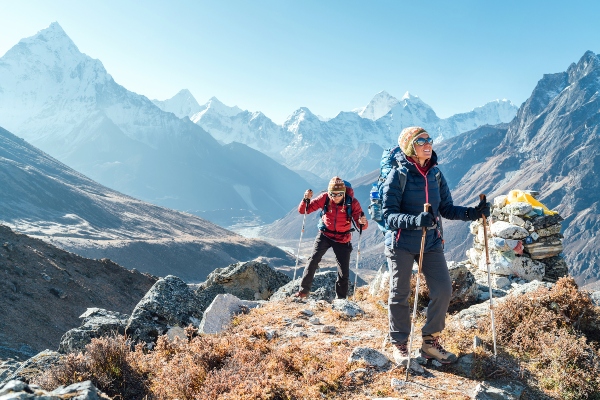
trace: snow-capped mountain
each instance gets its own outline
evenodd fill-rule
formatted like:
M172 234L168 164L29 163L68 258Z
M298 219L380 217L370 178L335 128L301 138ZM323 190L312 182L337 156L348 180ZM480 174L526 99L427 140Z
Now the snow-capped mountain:
M202 111L202 107L198 103L191 93L187 89L183 89L171 98L164 101L156 100L152 100L152 102L164 111L171 112L180 118L189 117Z
M283 251L260 241L244 238L196 216L153 205L122 194L99 184L61 163L7 131L0 128L0 212L0 222L22 233L40 238L57 246L90 258L110 258L126 267L160 276L174 274L188 281L201 282L215 268L224 267L234 262L261 257L274 258L269 262L276 265L278 261L288 265L293 263Z
M31 37L23 39L0 59L0 125L8 129L73 168L109 187L150 202L179 210L197 212L227 225L228 214L217 210L234 209L266 221L276 219L296 203L298 195L309 185L300 176L255 151L225 148L203 129L186 118L181 119L172 113L163 111L147 98L127 90L115 82L100 62L80 52L57 22ZM246 166L240 170L233 167L242 155Z
M354 110L353 111L359 114L361 117L369 119L374 120L374 121L384 116L393 108L400 103L397 99L385 91L381 91L374 96L367 106Z
M262 113L243 111L236 107L227 107L213 97L197 114L189 117L223 144L235 141L245 144L268 155L294 170L310 172L325 180L336 174L352 180L377 168L383 149L396 144L398 134L404 127L417 125L425 127L436 140L440 141L483 125L490 125L512 121L518 108L506 100L496 100L466 113L457 114L449 118L440 119L431 107L418 97L407 93L399 100L382 90L366 106L350 112L340 112L336 117L326 120L318 117L305 107L301 107L289 116L282 126L277 125Z

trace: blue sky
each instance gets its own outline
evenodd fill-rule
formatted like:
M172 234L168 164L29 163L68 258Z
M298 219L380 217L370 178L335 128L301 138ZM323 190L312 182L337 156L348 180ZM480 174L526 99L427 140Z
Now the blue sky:
M0 56L18 42L57 21L83 53L100 60L116 81L128 89L154 99L165 100L184 88L189 89L201 105L214 95L227 105L263 112L279 124L298 107L306 107L325 118L366 105L377 92L384 90L399 99L406 91L418 96L444 118L459 112L466 112L491 100L507 98L518 106L526 100L543 74L564 71L588 49L600 54L600 2L514 1L355 1L217 0L199 1L64 1L0 0Z

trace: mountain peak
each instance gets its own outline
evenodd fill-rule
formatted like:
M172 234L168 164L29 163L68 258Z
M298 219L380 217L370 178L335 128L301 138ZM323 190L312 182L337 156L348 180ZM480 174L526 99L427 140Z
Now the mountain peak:
M164 111L170 112L174 114L179 118L189 117L190 118L202 110L202 109L192 94L188 89L183 89L171 98L163 101L156 100L152 100L152 102Z
M76 48L77 47L58 22L52 22L49 27L41 30L35 35L29 38L24 39L21 41L29 41L31 42L40 41L48 43L52 47L72 46Z
M387 114L393 107L399 103L398 99L392 96L386 91L381 91L376 94L366 107L365 107L357 112L361 117L373 120L376 120Z
M581 58L576 64L574 63L568 68L567 72L571 83L582 78L590 73L590 72L600 68L600 57L593 52L588 50L584 54Z

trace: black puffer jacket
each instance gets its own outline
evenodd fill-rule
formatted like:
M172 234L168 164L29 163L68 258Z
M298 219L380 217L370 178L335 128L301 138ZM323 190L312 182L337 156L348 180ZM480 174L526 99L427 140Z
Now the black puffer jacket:
M466 207L454 206L450 191L442 174L439 186L432 168L437 165L437 154L433 151L426 176L422 174L414 163L401 152L397 156L398 164L407 168L406 184L402 193L400 186L400 175L398 168L394 168L387 177L383 187L383 197L382 201L383 215L389 228L385 235L385 245L390 248L394 247L416 254L420 252L422 233L422 227L416 226L416 218L424 209L425 202L431 204L433 213L437 220L442 217L452 220L469 220ZM425 246L425 252L442 247L442 239L440 230L436 228L427 230Z

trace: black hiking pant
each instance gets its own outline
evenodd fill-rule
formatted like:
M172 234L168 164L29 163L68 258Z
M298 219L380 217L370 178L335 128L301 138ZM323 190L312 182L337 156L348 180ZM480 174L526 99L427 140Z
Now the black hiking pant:
M342 299L347 297L349 280L349 272L350 256L353 248L351 242L345 243L337 242L329 238L320 232L316 238L314 244L313 252L307 265L304 270L301 283L301 292L309 294L312 285L315 273L322 258L329 248L333 249L337 263L337 278L335 288L337 297Z

